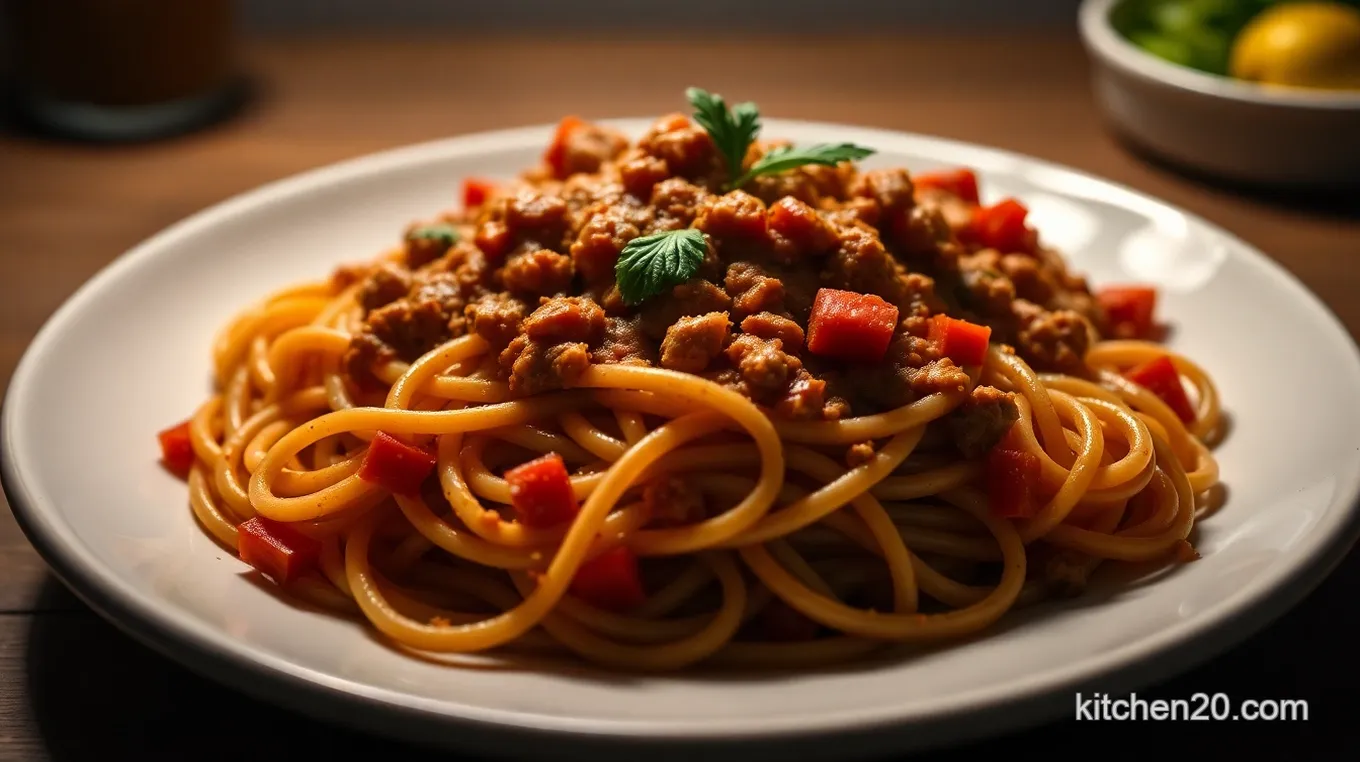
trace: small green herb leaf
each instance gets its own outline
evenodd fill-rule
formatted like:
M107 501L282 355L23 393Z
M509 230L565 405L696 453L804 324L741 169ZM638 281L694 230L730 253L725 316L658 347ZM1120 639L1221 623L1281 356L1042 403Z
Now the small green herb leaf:
M616 264L616 282L625 304L632 306L688 280L696 273L706 254L707 245L703 234L694 228L657 233L632 239L621 252Z
M407 235L407 240L423 240L436 241L447 247L451 247L459 238L458 232L451 225L439 223L441 224L422 225L411 230Z
M733 183L732 187L739 188L757 176L776 173L811 164L834 166L842 162L862 159L874 154L875 150L848 143L839 144L818 144L806 147L783 146L773 149L760 158L750 169Z
M739 176L748 148L755 139L761 128L757 106L751 102L737 103L730 111L722 97L692 86L686 90L687 98L695 110L694 119L707 131L725 160L729 178Z

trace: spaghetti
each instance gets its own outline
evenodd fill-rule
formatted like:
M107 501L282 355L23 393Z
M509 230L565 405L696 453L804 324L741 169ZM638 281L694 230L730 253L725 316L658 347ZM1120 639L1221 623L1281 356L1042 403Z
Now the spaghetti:
M501 188L469 181L463 207L407 232L401 245L371 263L341 267L332 278L279 291L231 320L212 347L217 389L186 424L161 434L165 462L187 477L192 512L206 530L298 600L369 623L402 648L447 653L567 652L621 670L676 670L700 663L791 666L859 659L893 644L948 641L979 633L1022 605L1078 590L1105 563L1187 560L1197 500L1219 480L1211 446L1221 418L1214 384L1200 366L1150 340L1152 293L1135 287L1091 293L1008 207L981 205L970 171L911 176L903 170L860 170L850 162L806 165L760 176L726 193L720 142L682 116L670 116L634 144L603 127L565 119L540 166ZM644 234L702 231L703 260L695 274L640 305L623 303L614 277L621 250ZM849 354L875 352L874 319L882 304L892 310L877 360ZM746 165L778 147L757 142Z

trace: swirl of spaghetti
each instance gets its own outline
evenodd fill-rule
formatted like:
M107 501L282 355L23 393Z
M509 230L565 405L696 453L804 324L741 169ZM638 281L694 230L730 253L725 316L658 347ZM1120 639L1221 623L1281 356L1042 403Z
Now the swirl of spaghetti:
M204 531L300 602L366 622L398 649L439 661L536 654L644 672L730 665L797 669L864 658L892 644L961 639L986 630L1010 612L1102 584L1109 565L1195 559L1195 527L1222 493L1214 448L1229 426L1214 379L1195 361L1150 339L1148 290L1090 291L1039 238L982 242L983 231L952 223L939 201L976 208L975 202L896 170L793 172L767 188L726 192L705 176L669 175L661 195L619 190L669 161L626 163L652 150L644 141L611 158L594 154L615 143L592 132L580 145L556 145L548 155L601 166L590 173L543 166L470 206L407 229L399 244L367 262L339 266L330 279L279 289L234 315L211 339L212 390L180 429L162 432L163 454L179 458L189 509ZM624 292L657 273L617 274L640 261L621 250L653 236L683 236L699 269L643 298ZM789 198L761 194L788 181Z

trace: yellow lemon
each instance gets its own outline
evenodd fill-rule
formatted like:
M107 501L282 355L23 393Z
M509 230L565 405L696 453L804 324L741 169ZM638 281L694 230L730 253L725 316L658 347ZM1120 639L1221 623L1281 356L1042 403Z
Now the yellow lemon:
M1360 9L1332 2L1293 2L1277 5L1261 13L1244 27L1234 42L1230 62L1230 74L1235 77L1265 84L1326 89L1360 89Z

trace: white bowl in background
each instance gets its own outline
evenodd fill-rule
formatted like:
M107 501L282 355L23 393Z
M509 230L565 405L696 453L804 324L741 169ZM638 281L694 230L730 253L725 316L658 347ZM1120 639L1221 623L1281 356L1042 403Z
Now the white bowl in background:
M1135 144L1175 164L1233 181L1280 186L1327 186L1360 185L1360 92L1274 88L1206 73L1168 62L1138 48L1115 29L1110 20L1112 10L1125 0L1084 0L1079 13L1080 34L1092 59L1093 86L1099 104L1112 128Z

